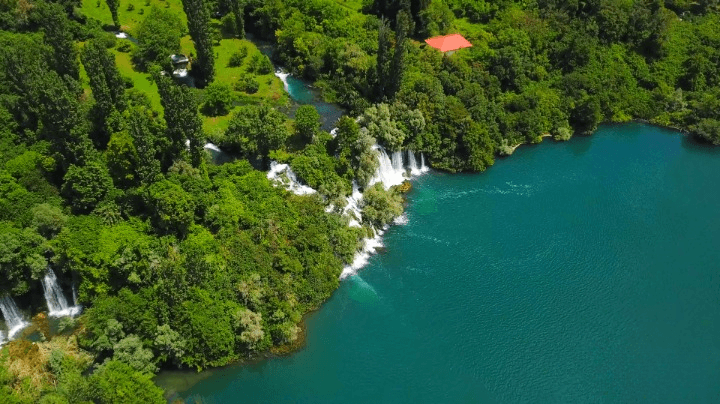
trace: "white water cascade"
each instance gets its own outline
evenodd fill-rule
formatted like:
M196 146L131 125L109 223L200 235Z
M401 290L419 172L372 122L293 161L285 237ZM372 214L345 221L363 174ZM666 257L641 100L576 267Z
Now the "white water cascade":
M306 185L301 184L288 164L282 164L272 161L271 163L270 170L267 175L267 178L283 186L288 190L297 195L305 195L314 194L316 191L312 188Z
M5 333L2 331L0 331L0 347L2 347L7 341L6 336L5 338Z
M281 70L276 70L274 74L277 77L282 81L285 91L289 93L289 85L287 79L288 75L290 74Z
M418 167L414 152L409 150L405 152L399 151L393 152L390 158L383 147L376 144L373 148L377 151L379 166L374 177L370 180L370 185L382 182L384 187L388 189L393 186L402 184L406 180L430 170L424 164L424 155L420 153L420 166ZM383 246L382 237L388 226L381 229L374 229L374 237L363 240L363 247L355 256L352 263L344 268L339 278L343 279L354 274L369 262L369 258L375 253L377 249ZM360 206L363 195L359 191L357 184L353 181L353 194L347 198L347 205L342 213L350 218L350 226L360 227L361 210ZM407 223L408 217L404 214L394 220L394 224L402 225Z
M12 339L16 333L25 328L28 324L23 318L13 299L9 296L5 296L0 299L0 310L6 323L8 330L7 339Z
M80 306L70 306L67 301L57 281L57 277L52 269L48 267L48 271L42 281L46 303L49 311L49 315L54 317L71 316L78 314L81 308Z

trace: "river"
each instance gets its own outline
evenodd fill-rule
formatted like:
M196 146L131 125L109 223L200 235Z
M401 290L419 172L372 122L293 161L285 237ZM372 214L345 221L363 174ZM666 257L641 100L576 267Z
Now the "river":
M233 366L196 375L177 373L160 383L177 396L207 403L314 403L603 402L717 402L720 392L720 249L716 248L720 235L720 150L698 144L672 131L640 124L602 127L594 136L520 147L511 158L501 160L486 173L453 175L433 173L418 178L410 195L406 225L392 227L385 235L386 252L372 257L366 269L343 282L332 298L307 320L307 345L297 353L243 366Z

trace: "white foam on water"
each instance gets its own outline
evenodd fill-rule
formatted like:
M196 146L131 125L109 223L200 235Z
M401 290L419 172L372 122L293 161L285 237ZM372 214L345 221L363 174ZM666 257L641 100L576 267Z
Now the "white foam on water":
M297 195L307 195L316 193L316 190L306 185L300 183L295 174L288 164L282 164L272 161L271 163L270 170L267 175L267 178L276 183L283 186L288 190Z
M375 236L371 238L367 238L363 240L363 248L355 255L352 263L344 268L340 276L341 281L347 277L355 274L362 268L367 265L371 256L375 254L377 249L383 247L383 243L382 236L387 228L387 226L382 230L375 230Z
M128 34L124 32L120 31L115 34L115 37L120 39L124 39L128 38Z
M274 72L276 77L277 77L282 81L285 91L289 93L289 86L288 81L287 79L290 74L279 69Z
M203 146L205 150L206 149L218 152L222 152L222 151L219 147L212 143L207 143ZM188 144L189 146L189 143Z

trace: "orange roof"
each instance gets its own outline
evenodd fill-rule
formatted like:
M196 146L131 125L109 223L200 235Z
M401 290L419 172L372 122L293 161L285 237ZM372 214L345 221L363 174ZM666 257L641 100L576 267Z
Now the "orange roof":
M446 52L455 50L463 48L471 47L473 45L462 36L458 34L452 34L450 35L433 37L425 40L428 45L441 51Z

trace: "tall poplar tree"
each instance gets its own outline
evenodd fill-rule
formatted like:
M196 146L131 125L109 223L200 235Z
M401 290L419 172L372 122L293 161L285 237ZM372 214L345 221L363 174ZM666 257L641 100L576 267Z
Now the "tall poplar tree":
M93 40L86 44L81 55L83 64L88 75L93 96L95 100L94 116L98 132L102 134L101 139L96 139L98 144L104 146L112 133L119 130L120 114L125 108L126 103L124 95L124 84L115 63L115 58L101 42Z
M412 33L414 25L409 13L404 8L398 12L396 20L396 39L395 52L393 56L392 67L390 72L391 76L388 83L385 94L388 99L393 99L398 90L400 89L406 68L406 58L408 43L408 36Z
M197 86L203 88L214 80L214 56L211 37L209 27L210 16L204 0L182 0L183 7L187 17L189 31L196 49L197 55L197 59L192 62L192 70L195 77Z
M120 1L118 0L105 0L110 10L112 17L113 22L116 27L119 28L120 26L118 14L118 10Z
M389 53L390 45L390 32L387 21L384 17L381 17L378 29L378 41L377 64L376 68L377 76L376 97L377 101L381 101L386 92L387 82L389 74L388 70L390 66L389 63L390 57Z
M166 123L166 136L171 143L168 149L173 159L180 157L186 149L186 141L189 141L188 147L192 166L199 167L202 161L203 146L202 142L203 137L202 121L198 114L198 107L195 96L188 87L176 84L168 77L155 71L154 77L157 84Z
M244 16L245 0L232 0L230 1L236 25L236 35L240 38L244 38L245 36Z
M41 23L45 34L45 42L52 47L53 51L51 62L52 67L61 77L67 75L75 80L79 80L79 71L78 54L68 19L62 6L56 3L46 3L42 5L42 19Z

